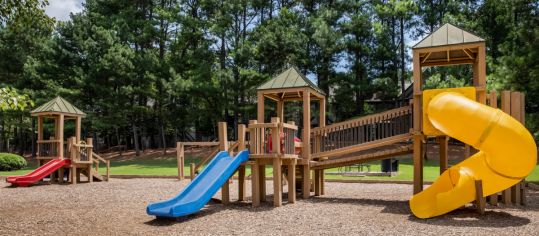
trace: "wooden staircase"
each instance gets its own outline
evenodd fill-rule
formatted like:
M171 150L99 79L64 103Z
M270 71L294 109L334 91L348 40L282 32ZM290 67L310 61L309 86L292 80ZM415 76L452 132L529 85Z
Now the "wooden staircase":
M413 152L412 145L408 142L412 138L410 131L412 127L412 106L405 106L383 112L338 123L329 126L313 129L311 134L312 140L312 160L310 164L311 169L315 170L319 170L362 163L370 161L379 160L401 155L408 154Z

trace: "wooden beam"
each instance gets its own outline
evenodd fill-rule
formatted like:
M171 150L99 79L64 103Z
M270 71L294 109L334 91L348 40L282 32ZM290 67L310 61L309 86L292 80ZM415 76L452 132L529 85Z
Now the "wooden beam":
M274 201L274 207L278 207L282 205L282 183L281 176L282 178L281 167L282 163L280 158L274 158L273 161L273 181ZM280 136L276 135L274 135L278 137ZM272 144L275 145L275 144L276 143Z
M475 180L476 198L475 205L476 203L477 210L480 214L484 214L486 205L486 200L484 196L483 195L483 191L482 180Z
M288 203L295 203L296 199L296 163L294 160L294 162L288 165Z
M309 165L307 164L305 165L303 165L299 168L302 168L302 172L301 170L302 176L302 195L303 199L308 199L310 196L310 172Z
M184 161L185 163L184 154L184 144L183 146L182 142L177 142L176 148L177 156L176 154L177 159L178 177L179 180L183 180L185 178L184 173Z
M76 142L79 143L81 139L81 121L82 119L79 115L77 118L76 116L75 132Z
M448 167L448 140L449 140L448 136L438 136L437 139L439 146L439 158L440 166L439 165L440 176Z
M470 58L468 59L472 59L472 60L476 58L472 57L470 53L467 53L469 52L465 49L462 49L462 51Z
M432 53L433 52L428 52L424 58L421 62L422 63L423 63L429 58Z
M220 151L229 151L229 149L227 137L227 126L226 122L219 122L218 125L219 148ZM229 181L227 180L223 185L221 189L222 201L223 204L228 204L230 201L230 191Z
M257 101L257 119L258 123L264 123L264 107L265 109L264 101L264 97L262 93L260 92L258 92Z
M413 51L420 53L437 52L441 52L449 50L450 51L465 49L472 49L480 47L485 45L485 42L478 42L474 43L464 43L462 44L444 45L434 47L418 48L413 49Z
M251 175L252 195L252 203L253 207L256 207L260 205L260 184L259 177L260 177L258 165L258 161L256 159L254 163L254 164L251 165Z
M303 144L301 156L305 159L310 160L311 151L310 148L310 140L311 128L310 97L310 89L307 89L303 90L303 131L302 140Z
M423 161L422 152L423 144L422 146L423 139L423 135L421 134L414 134L413 139L413 150L414 150L413 154L414 172L414 184L413 193L416 194L422 191L423 189Z
M64 114L60 114L58 122L58 135L56 136L59 140L58 149L60 159L63 159L64 157Z

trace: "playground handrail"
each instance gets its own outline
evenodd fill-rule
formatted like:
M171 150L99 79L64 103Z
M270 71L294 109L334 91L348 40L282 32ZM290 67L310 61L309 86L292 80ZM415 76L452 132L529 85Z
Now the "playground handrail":
M408 105L402 107L375 114L362 117L338 123L323 127L315 128L311 131L311 150L313 158L326 156L343 153L344 149L355 147L362 144L379 141L387 144L387 141L401 142L408 135L412 126L412 107ZM389 139L396 136L400 137L395 139Z

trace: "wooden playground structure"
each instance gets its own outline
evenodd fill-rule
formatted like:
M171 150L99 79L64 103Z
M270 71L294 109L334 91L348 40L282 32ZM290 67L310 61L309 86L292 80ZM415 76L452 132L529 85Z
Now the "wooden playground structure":
M30 115L37 117L38 122L37 159L39 167L54 159L67 159L71 160L71 164L67 167L63 167L50 175L50 183L58 182L60 183L64 182L64 175L66 170L69 170L68 182L74 184L80 181L81 175L87 176L88 182L99 181L108 181L110 173L110 162L93 152L92 137L85 140L81 140L81 123L82 119L86 114L71 104L61 97L56 98L33 110ZM75 136L67 139L67 142L64 138L64 132L65 122L73 120L75 124ZM47 138L45 138L45 121L53 119L53 133ZM106 173L104 176L99 174L99 164L103 162L106 166Z
M409 154L413 154L414 170L413 192L418 194L423 188L423 160L425 141L430 138L435 138L440 146L440 174L448 168L448 137L443 135L429 136L424 134L422 122L423 110L423 87L425 79L422 75L423 67L446 66L465 64L471 64L473 69L473 84L478 102L497 108L499 103L502 110L524 123L524 95L519 92L502 91L499 95L494 91L487 94L486 81L485 41L479 37L447 23L413 47L413 98L408 105L383 112L328 125L326 125L326 96L322 91L294 67L289 69L258 87L257 96L257 120L251 120L248 125L238 125L238 141L228 142L226 122L219 122L219 142L190 142L177 144L178 168L178 179L184 179L184 147L189 146L215 146L214 151L197 164L191 164L191 177L219 151L238 152L245 149L249 149L251 159L237 170L239 186L239 200L245 200L246 165L251 167L252 205L257 206L266 199L266 166L271 166L273 171L273 206L282 206L284 181L288 184L288 203L294 203L296 199L296 190L300 191L303 198L309 198L313 191L315 196L324 195L324 169L347 166ZM497 206L499 197L504 204L525 204L525 183L520 183L485 200L479 192L477 200L479 209L483 209L486 202ZM293 122L285 122L285 103L294 101L303 103L301 129ZM318 102L318 127L311 127L311 105ZM275 104L276 117L267 117L266 112L266 98ZM230 201L229 192L229 183L222 186L222 200L225 204ZM296 142L294 137L298 136L301 131L301 142ZM475 150L467 147L466 157Z

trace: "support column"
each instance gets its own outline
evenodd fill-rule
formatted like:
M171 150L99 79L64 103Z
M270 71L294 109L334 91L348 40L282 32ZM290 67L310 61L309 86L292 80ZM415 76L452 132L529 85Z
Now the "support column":
M423 189L423 163L422 150L423 146L422 143L423 135L419 134L414 134L413 141L413 152L414 174L414 194L416 194L422 191Z
M440 176L448 167L448 140L449 140L448 136L438 136L437 139L439 146L439 160Z
M257 159L251 166L251 185L253 198L252 201L253 207L261 206L260 205L260 181L259 179L261 174L257 173L261 170L257 167L259 162Z
M277 116L280 120L284 122L284 102L283 100L279 100L278 102L277 100Z
M77 145L80 142L81 138L81 122L82 118L79 116L76 117L75 130L75 134Z
M325 127L326 125L326 112L325 114L326 106L326 99L324 98L320 100L319 117L319 127ZM324 185L325 180L324 169L320 170L320 195L325 195L325 183ZM321 137L318 138L320 138L317 143L319 144L318 148L321 148Z
M64 157L64 119L64 115L62 114L59 115L58 128L58 133L57 137L60 142L59 143L58 152L59 150L59 155L60 159L63 159Z
M288 203L295 203L296 199L296 160L294 159L288 166Z
M257 119L258 123L264 123L264 97L262 92L258 92L257 95Z
M261 202L265 202L266 200L266 181L265 183L266 178L265 165L261 164L259 166L258 164L259 172L258 170L259 178L259 184L260 200Z
M238 200L240 201L244 201L245 199L245 194L246 190L245 181L246 167L245 165L241 165L238 169ZM246 127L244 124L240 124L239 126L238 124L238 151L242 151L246 149L245 138L246 131Z
M251 175L252 195L252 203L253 207L256 207L260 205L260 189L259 170L258 166L259 162L257 159L251 166Z
M309 165L305 164L301 166L302 170L302 191L303 199L308 199L310 196L310 170Z
M274 204L275 207L278 207L282 205L282 178L281 180L282 175L281 170L282 162L281 158L273 158L273 176Z
M227 125L226 122L219 122L218 125L219 145L219 150L222 151L228 151L227 129ZM228 204L230 201L230 193L229 189L230 185L228 179L223 185L221 189L222 201L223 204Z
M315 196L320 196L320 190L321 192L320 186L321 188L320 177L320 170L314 170L314 184Z
M303 198L308 199L310 195L310 168L309 166L311 149L310 151L310 135L311 123L310 116L311 118L310 109L310 92L308 88L303 91L303 119L302 148L301 156L304 161L303 169L302 186Z
M177 142L177 148L176 146L177 156L177 162L178 174L178 178L179 180L183 180L185 178L184 171L184 160L185 162L184 155L184 146L182 142Z

